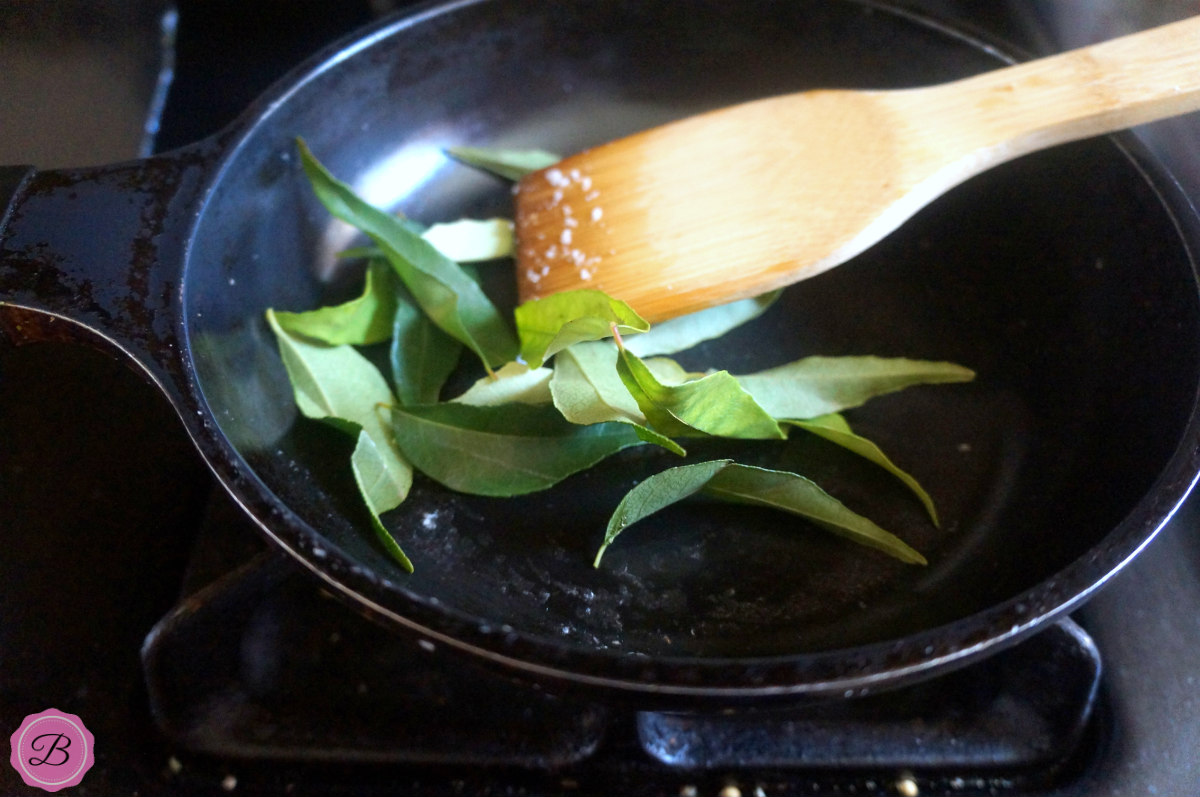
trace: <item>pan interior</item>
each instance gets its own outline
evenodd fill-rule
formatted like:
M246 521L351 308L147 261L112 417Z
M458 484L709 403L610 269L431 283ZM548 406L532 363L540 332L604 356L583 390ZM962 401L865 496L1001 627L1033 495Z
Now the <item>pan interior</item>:
M994 54L933 26L854 2L547 3L494 0L394 25L316 69L250 125L223 169L198 222L185 276L189 333L198 380L217 423L254 475L301 523L275 518L290 545L330 563L330 574L371 573L381 579L370 599L402 614L431 608L463 626L502 628L565 648L699 659L793 655L889 640L971 615L1047 580L1106 541L1154 484L1178 445L1193 409L1199 335L1194 271L1171 214L1135 159L1111 138L1069 145L1010 164L952 191L887 240L850 263L789 289L764 318L685 356L686 364L745 373L807 355L870 354L956 361L977 371L975 383L915 389L876 400L847 418L931 490L944 520L934 529L909 493L875 467L798 433L786 444L692 445L691 460L720 455L803 473L923 551L929 567L906 566L777 513L696 503L675 507L626 532L598 571L590 564L611 509L636 480L679 461L648 447L628 451L548 491L517 500L459 496L419 478L407 503L385 519L417 567L408 577L375 545L347 467L351 442L332 429L298 418L263 315L264 308L307 309L351 295L360 273L337 263L335 252L356 240L315 202L297 163L294 138L301 135L329 169L373 200L426 222L512 213L508 185L449 161L441 148L460 144L540 148L565 153L676 117L750 98L817 87L901 87L943 81L999 66ZM513 301L512 275L501 266L485 270L485 285L501 305Z

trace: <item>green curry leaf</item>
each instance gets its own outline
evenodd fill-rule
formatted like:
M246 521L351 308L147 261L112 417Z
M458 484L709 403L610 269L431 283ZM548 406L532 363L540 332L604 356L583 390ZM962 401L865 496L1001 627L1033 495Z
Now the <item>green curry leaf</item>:
M289 332L333 345L364 345L382 342L390 339L397 298L396 277L386 263L372 260L368 265L362 294L347 302L300 313L276 311L274 317L279 326Z
M467 275L458 264L441 253L416 230L402 220L371 205L362 199L318 162L303 141L298 140L301 162L315 193L332 215L360 229L378 246L419 305L437 326L475 352L487 367L501 364L516 356L517 343L504 318L483 292L478 283Z
M484 377L478 380L466 391L451 401L478 406L498 406L511 403L534 404L547 404L552 401L550 382L553 372L548 368L541 367L532 369L521 363L514 362L507 364L496 371L494 375Z
M670 437L693 435L698 432L711 436L751 439L781 439L786 436L780 426L729 373L722 371L679 384L666 384L659 380L641 359L624 348L618 352L617 370L622 382L633 396L652 429Z
M605 552L621 532L631 525L667 507L694 495L704 489L716 474L731 464L732 460L714 460L670 468L648 477L640 482L623 497L611 516L606 529L603 541L594 558L593 566L598 568Z
M789 423L826 439L880 466L897 478L913 492L921 502L935 526L940 525L938 515L932 498L914 477L894 464L875 443L853 432L843 417L837 414L830 414L811 419L786 421Z
M407 572L413 572L413 564L379 518L381 514L399 505L410 488L412 477L411 469L397 468L395 451L380 447L365 430L359 432L355 448L351 457L351 467L355 481L370 513L372 526L382 546Z
M277 340L281 357L292 384L296 405L304 416L329 423L356 436L357 442L351 462L356 480L372 516L375 529L386 549L407 569L413 567L379 519L379 515L400 505L406 498L412 482L412 467L393 445L391 431L382 418L382 408L396 403L390 389L376 367L350 345L333 346L304 339L287 331L279 324L273 311L268 309L265 317Z
M813 418L861 405L871 398L915 385L970 381L974 376L973 371L952 363L869 356L828 357L813 356L752 374L738 376L737 381L770 415L781 420Z
M926 564L925 558L906 544L871 521L850 510L810 480L798 474L737 464L733 464L715 477L706 488L706 494L725 501L772 508L802 516L829 531L864 545L875 548L909 564Z
M647 427L645 418L633 397L625 387L616 370L617 350L610 342L588 342L574 345L562 351L556 356L549 388L554 404L569 422L585 425L612 422L630 424L644 441L660 446L681 456L687 453L675 441Z
M631 490L620 503L612 516L594 563L597 567L604 552L625 528L657 511L698 493L724 501L770 508L803 517L824 529L856 542L882 551L906 563L926 564L925 558L897 537L849 509L810 480L797 474L739 464L727 459L676 467L647 478Z
M550 166L561 160L561 156L538 149L527 150L460 146L447 149L446 154L460 162L510 180L516 181L528 174Z
M686 350L702 342L720 337L733 329L758 317L768 309L780 295L780 290L759 296L736 301L674 318L656 324L647 332L625 338L625 347L640 357L671 354Z
M426 229L408 219L402 219L410 231L419 235L434 246L441 254L461 264L493 260L512 256L514 249L513 223L506 219L496 218L480 220L464 218L456 221L435 224ZM383 252L378 246L362 246L346 249L338 254L343 258L383 258Z
M514 312L521 348L521 358L532 367L538 366L562 349L579 342L598 340L610 336L614 327L620 332L644 332L650 328L648 323L623 301L614 299L599 290L581 289L551 294L539 299L522 303Z
M472 406L458 402L414 407L397 407L392 415L398 446L419 471L448 487L461 492L492 496L513 496L544 489L622 449L643 442L626 424L601 424L582 426L568 423L552 405L509 404L501 406Z
M463 345L434 324L426 314L409 301L399 301L396 307L393 321L390 360L393 381L400 403L407 405L432 403L438 400L443 385L457 365Z

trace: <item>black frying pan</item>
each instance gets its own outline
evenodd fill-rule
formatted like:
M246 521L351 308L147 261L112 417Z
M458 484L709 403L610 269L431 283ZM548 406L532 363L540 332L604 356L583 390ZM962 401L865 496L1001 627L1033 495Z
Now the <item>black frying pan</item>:
M880 689L936 673L1013 642L1080 604L1150 540L1184 498L1196 475L1200 305L1190 246L1200 230L1187 202L1126 137L1077 143L1021 160L960 187L858 260L790 289L764 319L694 353L693 364L745 372L809 354L874 354L953 360L977 369L975 384L914 389L878 400L851 415L852 422L931 489L945 521L938 531L890 477L813 439L735 447L693 445L693 458L730 453L753 464L801 470L920 549L932 563L918 569L828 536L784 515L697 503L676 507L625 533L597 571L590 564L609 511L636 479L677 462L658 451L629 451L547 492L518 500L468 498L419 480L408 502L386 519L418 568L407 576L376 545L346 468L350 442L335 431L298 418L262 310L303 309L343 296L358 275L339 272L333 253L351 241L315 201L298 167L294 139L302 135L333 173L423 222L510 211L506 185L444 159L439 149L457 144L541 147L564 153L681 115L754 97L814 87L899 87L947 80L1001 65L995 50L942 27L872 2L645 2L538 3L480 0L435 7L376 28L310 61L219 136L158 158L97 169L51 172L5 169L0 297L12 324L22 308L80 325L142 367L163 390L220 481L272 539L355 607L433 647L467 651L528 679L694 698L827 697ZM501 303L513 300L511 275L491 272L489 288Z

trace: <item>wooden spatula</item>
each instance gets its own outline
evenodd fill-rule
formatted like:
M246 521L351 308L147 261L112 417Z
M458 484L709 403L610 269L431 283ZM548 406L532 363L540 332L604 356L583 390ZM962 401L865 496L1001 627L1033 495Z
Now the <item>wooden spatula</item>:
M820 273L864 251L946 190L985 170L1026 153L1200 109L1200 16L1092 46L933 87L880 91L812 91L754 101L685 119L581 152L519 181L516 194L517 276L522 300L572 288L598 288L626 301L649 320L656 321L771 290Z

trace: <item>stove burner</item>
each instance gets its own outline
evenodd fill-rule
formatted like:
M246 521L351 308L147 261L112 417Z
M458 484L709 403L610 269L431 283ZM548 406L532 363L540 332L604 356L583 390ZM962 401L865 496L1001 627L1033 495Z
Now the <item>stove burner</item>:
M855 784L865 793L891 785L909 769L962 793L1011 786L1046 788L1070 776L1086 747L1101 671L1099 653L1083 630L1067 619L1014 648L935 680L887 692L816 704L776 704L717 711L702 705L668 712L589 694L550 694L421 641L400 637L361 617L331 597L284 555L264 550L252 530L223 499L214 499L196 546L185 599L150 633L143 654L154 715L160 727L182 750L234 759L363 765L404 764L434 772L453 767L456 779L501 768L519 777L594 784L628 781L677 793L681 785L702 777L749 783Z

